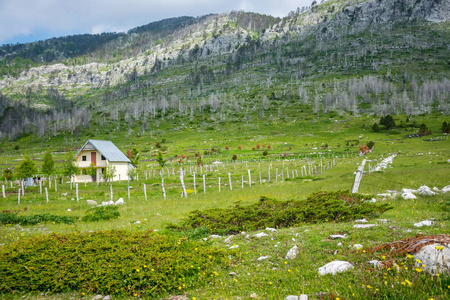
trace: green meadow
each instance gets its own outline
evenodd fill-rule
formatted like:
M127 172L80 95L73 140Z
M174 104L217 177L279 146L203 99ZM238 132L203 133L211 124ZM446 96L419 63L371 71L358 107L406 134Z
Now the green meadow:
M56 282L48 272L43 272L41 282L25 269L12 285L5 266L2 275L9 279L0 286L1 298L58 299L90 299L97 294L110 295L115 299L146 298L168 298L183 294L188 299L283 299L289 295L307 294L313 299L446 299L450 291L449 274L427 274L405 255L395 255L385 251L371 251L376 246L419 235L449 235L450 194L438 193L434 196L420 196L415 200L403 200L399 195L385 199L377 195L389 190L416 189L423 185L440 189L450 184L450 142L447 135L440 134L441 124L448 119L442 115L409 117L395 116L397 127L389 131L372 132L371 125L380 119L372 116L334 116L330 114L315 115L308 112L298 112L284 120L268 122L260 120L224 124L212 130L194 124L175 131L169 121L163 122L158 130L130 136L105 134L90 138L111 140L124 152L135 147L140 153L137 180L108 183L78 183L78 200L75 188L61 173L64 156L84 144L85 137L58 136L45 143L30 136L4 144L0 162L3 168L18 167L26 154L40 167L46 150L51 150L56 163L57 173L42 185L48 189L48 201L38 186L27 187L18 205L18 181L3 183L7 197L0 199L2 215L30 216L47 214L60 217L75 217L73 224L59 223L58 219L33 225L3 224L0 228L0 253L10 258L8 268L28 257L38 266L44 263L32 259L37 255L46 255L46 250L32 245L52 245L47 239L77 239L87 247L89 238L95 240L108 257L110 249L117 249L117 256L123 255L132 248L103 245L114 231L124 235L124 244L130 242L143 247L141 261L131 258L115 261L117 268L104 275L105 261L91 261L93 274L89 285L61 283L72 276L70 269ZM305 201L312 193L345 190L351 190L357 168L363 159L368 159L358 192L380 204L387 203L393 207L380 215L368 215L368 222L377 226L365 229L355 229L353 221L321 219L271 231L264 229L238 234L225 243L226 236L211 239L212 228L179 231L168 228L169 224L182 224L192 211L228 208L238 203L243 206L256 204L262 195L282 201L294 200ZM99 204L112 198L114 202L123 197L125 204L118 207L119 218L90 222L81 220L92 209L85 200L94 200ZM144 246L153 247L139 239L144 235L148 235L158 243L167 239L178 250L163 259L155 256L161 249L146 253ZM348 260L355 268L341 274L320 276L318 268L334 260ZM396 154L392 164L382 172L369 172L369 168L392 154ZM416 133L420 123L426 123L434 134L410 139L406 135ZM370 141L376 142L373 152L359 157L359 148ZM295 244L300 250L298 257L291 260L284 257ZM179 168L183 168L187 197L182 197ZM434 226L417 228L413 223L434 219ZM162 151L167 164L162 169L156 161L158 151ZM378 269L367 263L374 259L386 262L386 267ZM55 256L75 245L68 243L60 249L47 250ZM347 234L347 239L333 240L328 237L332 234ZM269 236L258 238L253 235L264 231ZM363 249L353 249L352 244L363 244ZM163 177L166 196L164 200L161 184ZM115 282L116 289L107 284L109 279ZM393 261L400 266L400 271L392 266ZM216 260L210 262L207 257L215 255ZM201 153L201 166L196 153ZM156 148L157 141L164 148ZM172 261L176 256L181 262ZM22 253L22 258L13 253Z

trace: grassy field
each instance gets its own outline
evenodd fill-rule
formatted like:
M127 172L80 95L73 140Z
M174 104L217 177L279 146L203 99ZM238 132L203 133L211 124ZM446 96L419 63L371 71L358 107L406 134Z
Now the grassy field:
M322 222L278 229L274 232L264 231L270 236L262 238L254 237L255 232L234 236L228 244L224 238L210 240L208 246L228 250L231 260L227 266L217 266L210 278L153 297L166 298L175 295L185 295L190 299L282 299L289 295L307 294L318 300L322 291L324 299L446 299L450 291L449 275L434 276L417 270L407 257L390 257L389 253L371 252L371 248L382 244L417 235L450 234L449 209L450 194L440 194L415 200L403 200L398 197L385 200L375 195L387 190L416 189L423 185L440 189L450 184L450 142L447 137L437 133L445 117L414 117L417 123L425 122L436 134L420 138L403 138L405 134L415 133L415 128L407 127L388 132L373 133L368 128L378 118L368 117L350 117L344 121L331 119L324 115L312 121L297 121L293 118L281 124L271 124L270 128L262 122L253 122L250 127L242 123L225 125L219 130L196 131L188 128L178 131L170 131L165 128L164 133L134 137L117 136L112 139L123 151L135 147L142 152L139 168L139 180L130 182L130 200L127 182L113 183L113 200L123 197L126 204L119 207L120 218L111 221L83 222L79 220L72 224L44 223L32 226L1 225L0 230L0 244L9 246L34 237L53 233L64 234L94 232L119 229L128 232L143 232L157 229L159 234L180 235L165 228L168 223L180 223L191 211L218 208L226 208L239 201L244 205L256 203L262 195L280 200L303 200L313 192L351 189L357 167L363 159L357 154L360 144L375 141L375 150L363 157L368 159L359 192L374 195L378 202L388 202L394 207L378 218L387 219L387 223L369 219L377 227L355 230L353 222ZM79 198L77 203L75 189L70 187L67 178L58 178L57 192L53 182L49 190L49 203L38 187L28 187L18 204L17 185L6 184L6 198L0 198L1 211L18 211L18 215L49 214L82 218L90 208L85 200L94 200L99 203L110 200L110 186L106 184L79 184ZM0 162L4 167L18 166L24 154L32 156L38 166L46 148L57 150L74 148L85 141L57 137L46 143L34 142L29 137L3 146L7 149L20 145L15 154L2 155ZM153 157L156 152L155 144L163 138L168 148L165 158L183 154L192 156L181 165L174 158L163 170L167 199L163 199L159 169ZM26 298L71 299L92 297L91 291L80 290L40 296L41 291L7 292L2 290L2 298ZM316 269L335 259L349 261L355 266L355 270L334 276L319 276ZM368 164L374 165L393 153L397 154L391 166L383 172L368 173ZM396 262L402 266L402 271L372 268L367 262L373 259ZM221 149L220 153L202 156L204 164L201 171L192 155L214 147ZM185 168L185 181L188 194L187 198L182 198L178 169ZM286 252L295 245L300 248L299 257L293 260L285 259ZM301 167L310 164L319 170L322 162L323 170L314 174L301 174ZM416 228L412 224L431 218L435 219L435 226ZM339 241L328 239L329 234L347 234L347 239ZM53 152L58 167L63 158L64 152ZM349 248L353 244L362 244L365 248L358 250ZM150 295L131 295L122 298L146 298ZM261 154L271 144L268 157ZM217 167L210 164L217 160L224 162ZM209 237L205 232L191 239ZM206 194L203 188L202 174L206 179ZM232 182L232 191L227 178L230 172ZM248 169L251 173L252 182L250 187L248 177ZM238 160L233 163L231 157L238 154ZM194 189L193 175L196 171L196 185ZM260 143L260 150L250 149ZM322 150L321 145L326 143L329 147ZM147 191L147 201L144 194L144 183ZM398 117L396 121L404 121L405 117ZM263 260L256 260L262 256L269 256ZM95 138L109 139L107 135ZM238 244L236 249L227 249ZM269 167L271 179L268 183Z

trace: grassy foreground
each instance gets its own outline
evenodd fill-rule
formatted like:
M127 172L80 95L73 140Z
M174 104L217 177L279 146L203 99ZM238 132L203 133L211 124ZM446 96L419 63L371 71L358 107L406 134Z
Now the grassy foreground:
M0 208L3 213L14 212L19 216L30 216L48 214L57 217L35 225L3 224L0 228L0 255L11 258L19 253L10 253L10 249L25 251L25 245L45 245L44 240L73 238L88 235L99 237L118 231L130 240L149 234L155 239L168 240L175 243L169 258L180 260L180 272L169 275L165 270L156 268L151 256L130 256L130 264L117 274L119 282L131 273L133 280L154 270L159 270L155 281L167 282L166 277L175 278L195 264L198 271L189 273L180 281L170 283L158 291L142 293L137 289L129 293L116 293L105 288L109 283L100 281L98 286L105 289L93 289L80 285L68 290L53 290L44 286L55 279L54 273L40 274L45 285L30 289L1 290L1 298L58 299L92 299L94 290L112 294L116 298L169 298L176 295L185 295L190 299L282 299L289 295L308 294L313 299L444 299L450 294L450 278L444 274L429 275L405 255L395 257L388 252L374 252L369 250L379 245L418 235L450 234L450 194L442 194L410 200L395 197L384 200L376 195L377 203L391 205L392 209L367 221L378 226L366 229L355 229L353 220L338 222L324 220L314 223L300 223L288 228L277 228L276 232L261 230L238 233L225 243L225 237L208 240L209 232L202 229L177 232L166 229L168 223L182 224L191 211L231 207L239 200L243 207L257 203L262 195L279 201L296 200L304 201L313 192L350 189L354 179L354 173L362 158L351 154L355 149L345 150L345 140L363 133L359 123L334 135L318 132L316 136L299 139L291 135L263 140L276 148L260 162L261 153L250 150L243 150L237 163L231 163L231 151L222 153L222 161L227 162L219 167L197 169L195 187L194 180L195 163L184 165L186 172L185 180L188 198L181 198L181 186L177 172L179 164L169 165L170 177L165 168L164 179L167 199L162 199L161 178L153 175L157 169L155 162L149 161L141 162L139 181L130 182L130 199L127 182L113 183L113 199L124 198L126 204L117 208L120 216L115 219L93 222L81 221L90 208L85 200L110 201L110 185L79 184L79 197L77 202L75 189L63 180L49 187L49 202L37 187L28 187L18 204L17 186L8 184L5 198L0 198ZM375 151L365 156L372 166L392 153L397 153L392 165L383 172L364 173L359 193L378 195L388 190L415 189L422 185L440 188L450 184L450 141L444 136L438 141L426 141L427 137L406 140L397 134L365 133L368 139L376 141ZM349 261L356 267L351 271L335 275L319 276L316 269L335 259ZM183 149L200 148L203 140L183 140L170 146L169 153L180 154ZM374 259L397 264L402 268L375 268L366 262ZM322 172L302 175L301 167L311 165L319 169L322 162ZM296 144L298 149L285 160L278 155L289 151L283 144ZM286 254L295 244L300 250L299 257L293 260L285 259ZM332 145L342 144L339 148L313 150L313 143L320 145L322 141ZM434 218L434 226L417 228L413 223ZM2 156L3 163L17 163L21 156ZM195 256L196 248L214 256L214 262L209 261L209 254L202 258ZM329 234L347 234L347 239L331 240ZM66 217L77 217L72 225L57 221ZM80 251L90 249L108 252L107 248L85 247L80 243ZM188 247L178 250L176 243L184 238ZM94 270L102 270L105 262L92 262ZM52 253L49 247L39 248L42 255ZM132 250L126 247L118 247L122 256ZM253 235L263 231L269 236L258 238ZM257 142L252 141L241 145L246 149ZM208 165L219 156L204 159ZM354 243L363 245L362 249L351 248ZM318 126L325 131L332 123ZM217 133L210 132L212 139L218 138ZM144 257L142 261L134 263L136 257ZM236 150L239 141L229 147ZM232 190L229 185L228 172L231 176ZM175 141L177 133L167 139ZM120 267L123 262L115 261L115 266ZM251 174L251 187L248 178L248 169ZM147 200L144 194L144 183L147 191ZM206 180L204 191L202 174ZM40 258L35 253L30 257ZM242 136L253 133L243 132Z

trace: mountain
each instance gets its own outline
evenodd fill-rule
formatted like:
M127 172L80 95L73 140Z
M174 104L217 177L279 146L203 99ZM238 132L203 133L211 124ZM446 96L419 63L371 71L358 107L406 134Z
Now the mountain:
M93 124L101 123L110 126L119 123L118 130L141 131L179 116L187 119L183 122L194 122L196 115L208 112L211 122L233 121L264 115L264 111L299 105L310 107L314 113L359 114L404 113L410 115L426 113L449 113L450 91L450 62L448 54L450 47L450 2L442 0L333 0L300 9L281 19L249 12L233 12L196 18L183 17L159 21L133 29L125 34L86 35L60 38L24 45L8 45L0 48L1 90L1 137L16 139L24 133L34 134L40 137L77 132L81 134Z

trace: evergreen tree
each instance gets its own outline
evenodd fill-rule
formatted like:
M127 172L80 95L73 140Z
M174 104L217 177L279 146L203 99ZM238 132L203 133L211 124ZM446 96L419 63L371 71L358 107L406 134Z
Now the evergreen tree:
M55 170L54 161L53 157L50 151L48 151L45 155L43 161L42 169L42 173L48 177L52 174L53 174Z
M163 157L161 152L158 152L158 158L156 160L161 168L163 168L165 164L165 161Z
M26 156L24 160L19 167L17 171L18 177L22 179L30 177L37 173L37 169L35 163L32 161L30 157Z
M449 134L450 132L450 121L448 124L445 120L442 125L442 132L445 133Z
M396 126L395 122L392 116L390 115L386 115L386 116L381 118L379 123L381 124L379 125L384 125L386 130L388 130Z

